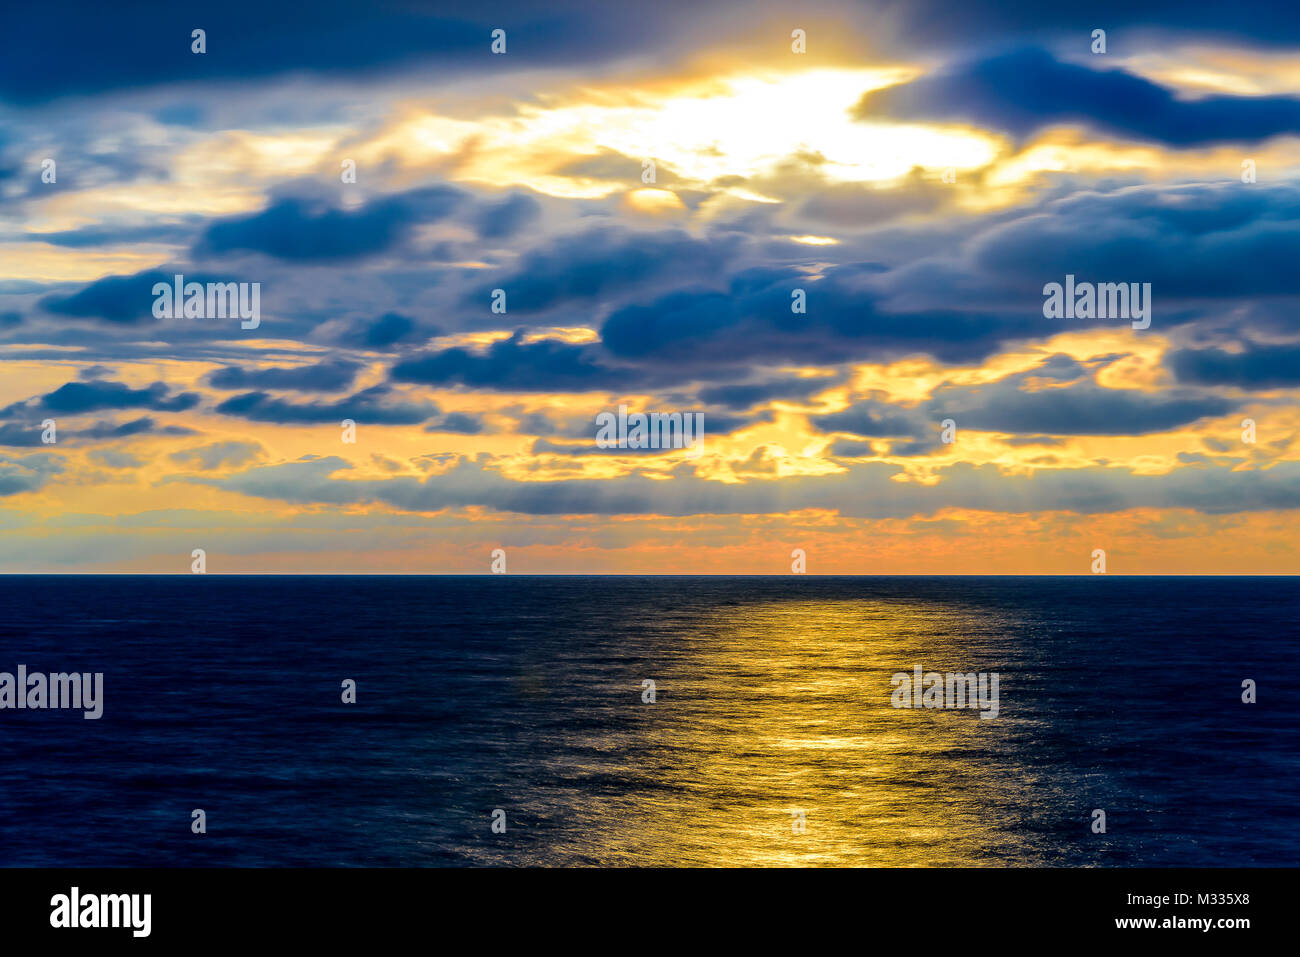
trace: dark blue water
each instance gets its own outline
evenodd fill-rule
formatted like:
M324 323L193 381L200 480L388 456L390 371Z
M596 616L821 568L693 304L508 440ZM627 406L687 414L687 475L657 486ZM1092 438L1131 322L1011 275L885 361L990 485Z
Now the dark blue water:
M0 860L2 865L462 865L467 864L1300 865L1300 645L1296 578L837 578L29 576L0 578L0 670L104 672L105 716L90 722L74 711L0 711ZM890 706L891 674L924 670L999 673L999 716L986 721L970 710L903 710ZM1241 702L1243 678L1258 682L1258 704ZM191 833L191 810L206 811L207 834ZM358 703L341 702L342 680L357 681ZM1092 833L1093 809L1106 810L1107 833ZM505 812L506 833L492 833L493 810ZM655 702L643 702L643 681L655 681Z

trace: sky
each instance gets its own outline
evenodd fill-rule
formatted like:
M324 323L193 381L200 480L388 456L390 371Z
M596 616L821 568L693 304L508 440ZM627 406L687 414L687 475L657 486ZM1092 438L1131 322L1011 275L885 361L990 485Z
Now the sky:
M0 69L0 572L190 573L199 548L208 573L487 573L499 548L511 573L751 574L1059 574L1115 574L1300 574L1294 519L1300 504L1300 9L1293 4L764 3L314 3L224 3L23 5L6 10ZM700 414L704 437L690 448L642 449L598 442L598 416ZM257 288L258 317L160 314L159 296L176 278ZM1149 307L1148 324L1101 309L1048 313L1048 288L1068 283L1135 283Z

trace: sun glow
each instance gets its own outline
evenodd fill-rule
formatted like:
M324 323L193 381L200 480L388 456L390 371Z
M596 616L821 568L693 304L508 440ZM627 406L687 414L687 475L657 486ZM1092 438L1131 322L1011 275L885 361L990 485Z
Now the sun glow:
M793 164L804 164L832 182L881 182L905 176L914 169L973 169L992 162L1001 144L994 136L971 129L855 119L852 110L864 93L906 80L915 73L910 68L882 67L730 76L665 92L587 90L521 107L516 114L470 122L421 113L411 115L367 147L376 154L397 155L415 165L459 156L453 177L467 181L520 184L556 196L598 198L626 190L631 183L652 184L642 179L644 160L654 160L658 187L741 187L727 180L778 176Z

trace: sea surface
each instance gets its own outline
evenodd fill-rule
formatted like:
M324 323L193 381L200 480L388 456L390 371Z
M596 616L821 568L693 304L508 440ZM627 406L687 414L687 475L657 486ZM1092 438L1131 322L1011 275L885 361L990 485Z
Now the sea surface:
M105 715L95 722L76 711L0 710L0 864L64 866L848 865L887 866L1274 866L1300 863L1300 579L1148 577L263 577L195 576L0 576L0 672L103 672ZM923 671L999 674L999 712L893 708L891 675ZM1258 703L1242 703L1243 680L1256 681ZM191 833L193 809L206 812L206 834ZM356 704L342 703L344 680L356 681ZM1106 833L1093 833L1096 809L1105 810Z

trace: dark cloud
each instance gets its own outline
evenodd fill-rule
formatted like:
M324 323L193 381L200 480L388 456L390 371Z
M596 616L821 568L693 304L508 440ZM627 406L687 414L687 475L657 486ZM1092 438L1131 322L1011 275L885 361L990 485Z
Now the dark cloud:
M745 416L721 414L711 411L704 413L704 435L729 435L757 424L769 423L774 420L774 415L769 409Z
M928 404L936 421L951 417L959 428L1025 434L1072 435L1140 435L1171 430L1208 417L1227 414L1236 407L1233 401L1211 394L1186 394L1175 391L1150 392L1105 388L1088 379L1062 387L1032 388L1028 382L1037 376L1030 371L988 385L944 387L936 390Z
M630 387L640 378L636 371L602 365L598 350L591 345L573 344L547 339L523 343L523 330L518 330L511 337L493 342L481 353L457 347L416 357L396 364L391 371L393 381L421 383L428 385L461 385L477 389L495 389L508 392L599 391Z
M1077 281L1152 283L1152 329L1185 323L1221 310L1223 300L1247 301L1272 296L1294 296L1293 265L1300 257L1300 190L1291 185L1261 186L1231 182L1180 186L1144 186L1097 191L1086 189L1035 208L993 218L954 252L903 264L871 282L871 291L887 300L886 308L933 303L965 303L968 310L997 308L1042 320L1043 286L1072 274ZM1056 329L1115 324L1115 320L1052 320ZM1300 312L1285 304L1277 326L1300 329ZM1040 327L1034 335L1051 334Z
M385 348L411 336L415 329L415 324L411 318L395 313L388 313L373 321L365 323L357 329L355 339L365 346L372 348Z
M889 449L891 455L919 455L941 451L940 435L942 420L953 419L957 428L1018 434L1024 438L1008 440L1015 445L1058 445L1057 436L1084 435L1143 435L1185 426L1203 418L1226 414L1235 408L1235 402L1216 395L1173 391L1149 392L1102 387L1090 378L1091 369L1065 355L1048 356L1037 368L990 383L968 386L943 385L935 389L931 398L914 408L904 409L876 398L862 399L844 411L810 417L811 424L822 431L872 438L902 438L910 441L894 443Z
M30 424L18 422L0 423L0 446L15 447L36 447L46 445L41 440L43 430L37 421Z
M379 385L361 391L347 398L331 403L296 403L274 397L263 391L248 392L228 399L216 407L217 412L256 421L284 424L339 424L346 419L352 419L358 424L396 425L421 423L440 412L434 403L388 402L392 390L388 386Z
M206 382L216 388L236 390L241 389L273 389L307 391L334 391L349 388L362 367L360 363L341 359L330 359L318 363L292 367L278 367L251 369L234 366L228 366L214 371L206 377Z
M1092 28L1103 27L1109 32L1109 50L1115 54L1131 49L1135 39L1147 45L1161 38L1160 33L1176 33L1184 36L1201 34L1203 40L1220 42L1229 37L1254 46L1288 43L1300 40L1300 14L1292 0L1263 0L1251 6L1251 16L1244 16L1239 8L1229 4L1189 3L1184 0L1146 0L1138 5L1125 0L1066 0L1048 5L1031 0L974 0L956 5L948 0L918 0L895 6L900 21L896 32L901 42L924 48L964 49L1038 41L1047 35L1085 54L1090 50ZM865 25L871 25L879 14L879 6L866 6L860 14Z
M18 103L39 103L63 96L169 84L258 79L303 72L361 79L410 67L432 68L446 77L472 72L534 69L607 60L669 33L662 17L633 16L614 8L557 0L542 9L524 2L495 0L472 7L444 0L413 4L381 0L359 7L344 0L320 0L306 18L290 7L249 0L198 0L182 8L130 3L107 6L86 0L64 4L58 17L21 5L6 10L6 35L23 41L8 43L0 63L0 98ZM494 57L490 51L492 29L508 28L507 54ZM191 32L198 24L207 32L207 54L191 53ZM187 118L169 106L172 120Z
M761 382L728 384L703 388L697 394L700 401L736 409L746 409L778 399L803 399L832 387L840 381L839 376L825 377L818 376L805 378L784 378Z
M98 421L86 427L76 428L56 423L57 445L77 444L83 441L94 442L127 438L148 434L168 436L187 436L195 434L194 430L181 426L160 426L152 417L143 417L118 424L108 421ZM50 447L41 441L44 429L38 421L24 422L0 423L0 446L19 447Z
M660 284L712 278L734 257L742 241L738 235L699 239L675 228L658 232L631 232L610 226L556 239L542 247L526 253L511 275L496 278L469 294L464 300L465 308L489 309L492 289L501 288L506 292L508 312L540 312L626 291L652 280Z
M156 382L146 388L134 389L121 382L97 380L88 382L70 382L43 396L13 404L0 410L0 416L7 417L23 414L77 415L102 410L148 409L156 411L178 412L188 410L198 404L200 398L197 393L186 392L173 394L164 382Z
M871 283L882 271L877 263L852 263L829 267L817 278L789 267L754 268L732 275L728 293L706 289L674 291L645 304L628 306L614 311L601 327L602 343L619 360L641 359L674 366L683 373L690 367L731 376L735 368L762 362L836 364L854 360L928 354L945 361L964 362L984 359L1008 340L1041 336L1055 330L1041 317L1041 299L1020 315L948 308L893 313L882 305L880 292ZM792 294L801 288L806 296L806 314L792 313Z
M153 292L154 285L161 282L172 288L177 274L183 275L185 284L199 283L205 286L211 282L232 282L236 280L217 278L206 275L195 275L179 267L172 272L153 269L130 275L107 276L90 283L71 295L53 294L42 298L39 304L45 311L54 315L82 319L101 319L118 325L157 321L152 313L156 298Z
M454 412L445 415L426 426L423 431L433 433L449 433L467 435L475 435L480 434L486 429L483 421L478 417L466 413Z
M1180 350L1169 353L1166 357L1166 364L1180 382L1208 386L1230 386L1250 390L1300 387L1300 345L1267 345L1248 343L1238 352L1228 352L1220 349Z
M83 227L78 229L43 233L39 234L39 241L66 248L90 248L102 246L142 243L183 244L192 241L198 223L189 225L160 223L144 226L109 226L99 225Z
M511 238L539 217L541 208L537 200L527 194L515 193L500 202L485 204L478 210L474 218L474 224L480 238L494 240Z
M153 309L155 298L152 292L155 283L173 283L173 276L153 269L132 275L104 277L89 284L76 293L65 296L56 294L41 299L40 306L49 313L76 318L94 318L116 323L154 322Z
M410 317L396 312L389 312L377 318L358 319L351 322L334 337L339 345L366 350L388 350L394 347L401 349L444 335L443 329L425 322L418 322Z
M879 400L870 399L858 402L849 408L835 413L811 416L810 421L815 427L825 432L846 433L866 437L916 436L926 425L922 415L917 412L897 408Z
M449 214L463 198L461 191L445 187L428 188L379 198L356 210L332 208L318 200L296 197L280 199L259 213L218 221L208 226L195 252L201 255L249 250L287 261L324 262L364 258L391 250L419 224L437 221Z
M72 436L96 441L119 439L148 434L167 436L188 436L197 434L195 430L183 426L171 425L161 426L152 417L142 417L119 424L107 421L99 421L88 427L75 431ZM61 430L60 435L61 442L64 434Z
M905 458L930 456L938 454L950 454L954 448L952 444L945 444L940 441L936 429L936 435L929 439L907 440L898 440L890 443L888 450L888 456Z
M844 439L835 439L826 451L829 456L837 458L870 458L876 455L875 449L871 443Z
M1001 129L1023 138L1048 126L1077 122L1118 137L1159 142L1178 147L1200 146L1223 141L1255 141L1278 135L1300 132L1300 99L1280 96L1210 96L1195 100L1178 99L1165 88L1121 70L1096 69L1060 62L1043 50L1024 49L961 65L903 84L868 93L855 110L859 119L878 119L882 114L900 118L960 122Z

